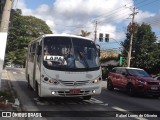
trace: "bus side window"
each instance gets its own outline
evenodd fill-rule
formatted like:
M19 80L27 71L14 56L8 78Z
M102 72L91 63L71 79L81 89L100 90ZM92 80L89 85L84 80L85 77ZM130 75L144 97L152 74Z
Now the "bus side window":
M42 47L43 46L39 45L37 47L37 54L38 56L41 55Z

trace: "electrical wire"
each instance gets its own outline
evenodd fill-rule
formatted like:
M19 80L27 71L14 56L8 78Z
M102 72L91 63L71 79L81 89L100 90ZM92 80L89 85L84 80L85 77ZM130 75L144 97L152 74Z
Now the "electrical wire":
M124 7L121 7L116 9L112 11L114 11L115 12L112 12L108 15L106 16L104 20L99 21L99 23L112 23L117 22L123 18L127 18L128 14L129 13L123 12L117 16L115 17L118 17L114 19L113 21L113 19L111 20L110 18L106 18L112 15L114 14L112 13L116 13L116 11L118 11L117 14L118 13L120 8L122 10L121 11L126 9L122 9ZM83 25L73 26L58 24L55 25L60 26L67 27L82 28L91 28L93 27L89 27L85 25L86 26ZM140 2L135 5L140 5L142 6L138 6L141 7L143 7L151 4L152 3L159 1L160 0L155 0L151 2L147 3L143 5L142 5L141 4L147 1L145 0L144 0ZM96 18L93 18L95 19L97 19L97 21L99 17L104 15L105 14L107 13L105 13L103 14L101 15ZM89 22L93 22L93 19L91 20L92 21L87 21Z

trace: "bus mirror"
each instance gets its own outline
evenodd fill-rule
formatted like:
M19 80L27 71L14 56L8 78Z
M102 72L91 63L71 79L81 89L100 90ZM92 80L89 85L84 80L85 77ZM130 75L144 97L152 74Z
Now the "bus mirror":
M38 44L37 51L37 55L40 55L41 53L42 47L39 45Z
M100 45L96 44L97 49L98 53L99 58L100 56Z

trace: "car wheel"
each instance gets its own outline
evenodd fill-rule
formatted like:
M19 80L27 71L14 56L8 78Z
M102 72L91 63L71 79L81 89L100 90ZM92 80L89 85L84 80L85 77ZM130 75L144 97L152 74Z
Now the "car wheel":
M133 85L131 84L130 83L127 87L127 92L129 96L134 96L135 94L135 90Z
M111 91L114 89L113 85L111 80L108 80L107 83L107 89Z
M91 98L91 96L83 96L83 100L90 100Z

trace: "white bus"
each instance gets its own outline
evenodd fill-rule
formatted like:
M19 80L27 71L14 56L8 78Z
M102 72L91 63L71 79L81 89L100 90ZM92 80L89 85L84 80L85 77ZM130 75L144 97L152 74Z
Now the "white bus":
M102 89L101 81L102 79L101 74L102 76L99 58L99 54L100 54L99 50L96 46L92 40L87 38L73 35L45 34L47 35L43 35L37 39L32 41L31 42L28 47L28 53L26 61L26 78L28 82L28 86L32 87L36 92L39 97L83 97L83 99L90 99L92 95L97 95L101 93L101 87Z

